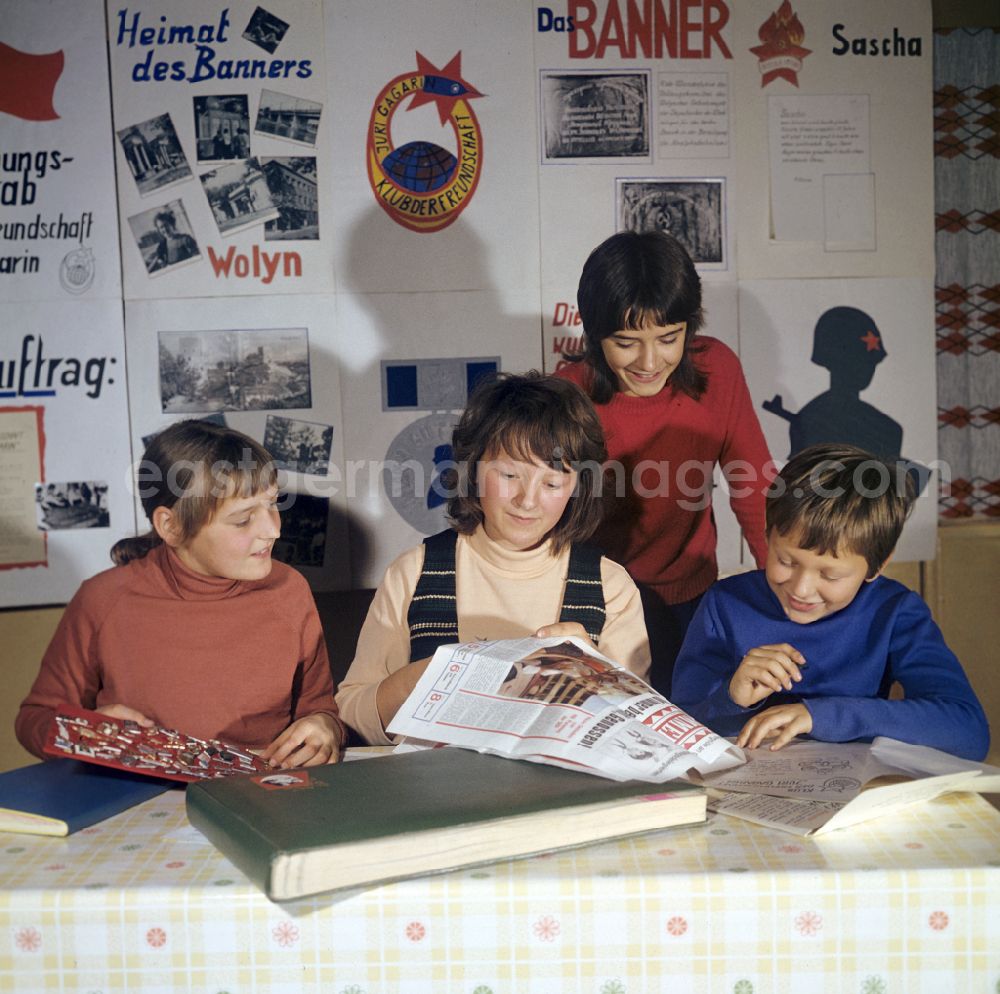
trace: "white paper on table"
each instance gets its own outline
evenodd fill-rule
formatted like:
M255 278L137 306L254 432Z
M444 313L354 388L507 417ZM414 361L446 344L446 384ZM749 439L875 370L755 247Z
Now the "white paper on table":
M870 744L797 741L778 752L746 750L747 765L703 778L709 790L709 809L798 835L820 835L877 817L918 801L927 801L946 793L962 790L991 793L1000 790L1000 769L959 758L929 747L914 745L879 736ZM898 778L902 775L908 778L899 782L873 783L879 777Z

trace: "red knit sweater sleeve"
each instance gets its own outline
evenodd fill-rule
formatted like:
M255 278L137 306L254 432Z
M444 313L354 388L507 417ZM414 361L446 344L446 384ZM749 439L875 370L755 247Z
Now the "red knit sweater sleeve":
M42 660L39 672L15 719L15 733L18 740L27 751L40 758L46 758L42 750L55 712L64 703L93 709L100 684L100 675L95 645L97 631L112 599L104 583L96 579L84 583L66 608Z
M301 575L295 574L296 584L299 588L296 592L301 601L304 613L301 629L301 648L302 676L301 691L295 706L293 721L319 711L328 713L339 721L338 709L334 699L334 690L327 647L320 619L310 590Z
M725 435L719 463L730 490L730 504L759 569L765 565L767 550L765 531L765 496L776 472L740 363L734 352L722 343L717 343L713 351L714 367L710 375L719 377L725 381L726 394L729 398Z

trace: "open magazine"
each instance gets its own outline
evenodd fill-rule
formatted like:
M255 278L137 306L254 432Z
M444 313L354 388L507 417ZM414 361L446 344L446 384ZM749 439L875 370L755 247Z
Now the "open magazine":
M796 741L775 752L763 748L746 751L747 763L740 768L706 775L700 781L709 789L708 809L800 835L818 835L881 816L917 801L928 800L950 791L1000 792L1000 769L968 761L926 746L913 745L885 737L877 737L870 743L835 743Z
M731 768L745 762L743 751L682 711L640 679L600 653L585 640L573 636L543 639L531 638L452 644L437 649L423 676L387 728L388 732L423 744L442 743L513 758L552 764L617 780L635 780L658 783L684 777L691 770L707 773Z

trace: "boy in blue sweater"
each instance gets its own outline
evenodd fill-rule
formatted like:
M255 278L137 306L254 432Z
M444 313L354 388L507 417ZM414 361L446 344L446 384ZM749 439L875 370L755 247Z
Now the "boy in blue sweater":
M913 502L904 472L855 447L823 444L801 450L785 465L768 494L766 513L768 548L766 568L721 580L706 592L689 628L674 670L671 700L718 733L737 737L737 745L755 748L770 740L770 750L779 749L799 734L830 742L868 740L879 735L933 747L977 762L985 757L989 744L989 728L981 704L921 598L901 584L880 575L893 551ZM904 699L888 699L893 682L903 687Z

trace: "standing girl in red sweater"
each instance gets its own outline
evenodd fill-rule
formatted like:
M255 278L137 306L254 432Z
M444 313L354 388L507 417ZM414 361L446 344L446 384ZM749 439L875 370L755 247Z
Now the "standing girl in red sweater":
M625 565L641 590L652 657L650 681L661 693L669 694L673 663L700 597L717 577L716 532L711 499L713 469L719 465L729 484L731 504L758 567L765 561L764 496L775 471L736 355L722 341L698 334L703 318L700 280L687 250L675 239L661 231L617 233L595 248L584 265L578 289L578 308L584 329L584 352L569 359L558 373L582 386L592 399L604 429L608 451L608 505L605 520L595 539L608 557Z
M332 678L322 628L309 587L300 574L270 556L280 532L276 470L270 455L254 440L231 429L188 419L156 435L144 453L138 476L139 495L153 531L117 542L110 554L117 565L85 581L66 609L42 661L40 671L16 718L16 736L27 750L40 757L55 712L64 703L151 725L173 727L200 738L217 738L257 752L274 767L312 766L338 760L345 734L333 698Z

